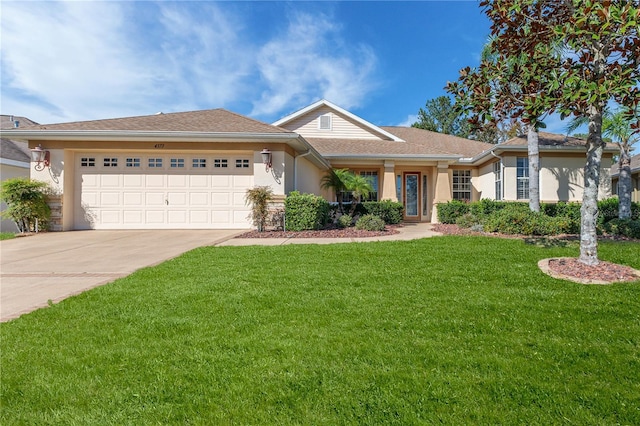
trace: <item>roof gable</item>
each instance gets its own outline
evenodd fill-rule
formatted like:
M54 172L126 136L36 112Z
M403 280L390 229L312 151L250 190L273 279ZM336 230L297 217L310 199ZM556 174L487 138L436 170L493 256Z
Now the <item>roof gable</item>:
M370 140L384 140L398 142L404 142L401 138L347 111L328 101L323 99L277 121L272 124L298 133L307 138L332 138Z

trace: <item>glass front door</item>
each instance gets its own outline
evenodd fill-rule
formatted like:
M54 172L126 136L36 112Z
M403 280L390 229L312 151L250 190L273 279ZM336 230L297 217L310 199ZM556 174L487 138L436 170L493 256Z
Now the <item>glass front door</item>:
M419 200L419 173L405 173L404 178L404 183L405 217L409 219L419 219L419 209L420 205Z

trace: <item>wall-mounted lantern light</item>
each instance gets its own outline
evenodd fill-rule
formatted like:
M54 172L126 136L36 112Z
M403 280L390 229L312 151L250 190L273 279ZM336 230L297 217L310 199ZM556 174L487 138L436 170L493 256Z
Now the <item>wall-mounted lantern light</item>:
M265 170L268 171L271 167L272 169L272 154L270 150L266 148L261 151L262 161L265 166Z
M40 171L44 170L44 168L50 166L50 153L48 150L44 150L40 144L37 148L31 149L31 155L32 161L36 163L35 166L35 170Z

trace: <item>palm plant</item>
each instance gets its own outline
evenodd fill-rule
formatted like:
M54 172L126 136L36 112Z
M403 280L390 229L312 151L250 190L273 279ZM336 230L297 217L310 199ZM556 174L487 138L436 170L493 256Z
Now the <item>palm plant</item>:
M346 191L345 183L348 179L349 172L348 169L333 169L321 179L321 188L326 189L333 190L336 196L336 200L339 206L340 212L343 213L343 192Z
M620 109L613 111L607 108L604 112L602 122L602 135L610 139L617 144L620 150L618 159L619 173L619 188L618 192L619 204L619 219L631 218L631 156L632 145L640 139L637 129L632 128L633 117L640 115L640 107L634 111ZM581 116L571 120L567 127L567 133L571 133L580 127L588 124L588 118Z

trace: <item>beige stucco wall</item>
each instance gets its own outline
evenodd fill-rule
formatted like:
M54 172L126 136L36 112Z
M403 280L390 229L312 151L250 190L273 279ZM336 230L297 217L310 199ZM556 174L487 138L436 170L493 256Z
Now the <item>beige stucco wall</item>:
M272 150L272 168L267 171L262 161L260 151L254 151L253 161L254 173L254 186L269 186L275 195L285 195L286 191L285 191L287 175L286 171L287 155L284 151L276 151Z
M23 166L12 165L6 164L0 164L0 181L2 181L18 177L29 177L29 163L24 163ZM18 230L15 224L12 220L8 219L2 219L0 222L0 232L17 232ZM3 201L0 206L0 211L5 211L7 206Z
M320 186L320 182L322 178L327 171L321 170L305 157L298 156L295 173L295 182L292 188L302 193L310 193L323 196L327 195L325 191L321 190ZM294 169L293 163L290 170Z
M542 202L572 201L582 202L584 183L584 175L583 171L586 161L586 156L582 155L578 156L559 153L553 156L543 152L540 159L540 198ZM526 157L526 153L503 156L503 184L505 200L517 200L516 184L517 176L516 168L518 156ZM600 180L599 199L611 197L611 180L609 172L611 164L611 156L602 157Z
M489 199L496 200L495 187L495 176L493 170L493 166L496 162L495 161L484 164L477 169L478 176L472 180L473 185L478 195L478 199Z

